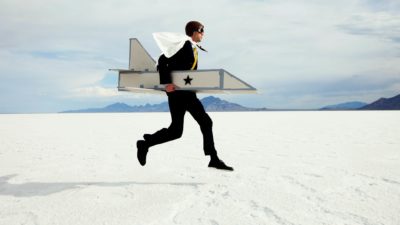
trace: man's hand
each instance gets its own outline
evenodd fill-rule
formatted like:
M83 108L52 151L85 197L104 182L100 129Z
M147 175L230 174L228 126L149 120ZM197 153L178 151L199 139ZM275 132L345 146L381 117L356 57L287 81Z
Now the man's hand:
M169 92L174 92L176 90L177 86L171 83L172 84L167 84L165 88L166 92L171 93Z

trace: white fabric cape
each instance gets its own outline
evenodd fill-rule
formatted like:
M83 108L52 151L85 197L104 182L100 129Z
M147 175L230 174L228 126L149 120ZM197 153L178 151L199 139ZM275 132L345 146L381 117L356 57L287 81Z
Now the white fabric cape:
M172 57L175 54L183 47L186 41L191 41L192 45L195 45L191 38L184 34L179 33L165 32L160 32L156 33L153 33L153 37L164 55L168 58Z

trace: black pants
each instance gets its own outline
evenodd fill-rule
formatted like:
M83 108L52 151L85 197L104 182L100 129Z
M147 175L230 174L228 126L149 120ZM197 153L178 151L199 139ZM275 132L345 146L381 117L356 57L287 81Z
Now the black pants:
M187 91L175 91L168 93L167 92L170 111L172 122L168 128L164 128L149 136L146 140L149 146L152 146L163 143L180 138L182 136L184 123L184 117L187 110L190 113L200 126L201 131L203 135L203 146L205 155L216 155L216 150L214 144L212 129L212 120L205 111L203 106L199 99L197 98L196 93Z

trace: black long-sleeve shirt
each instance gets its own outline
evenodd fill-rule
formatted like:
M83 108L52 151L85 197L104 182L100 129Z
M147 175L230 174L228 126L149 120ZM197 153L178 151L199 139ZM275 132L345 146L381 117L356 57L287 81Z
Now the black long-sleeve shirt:
M171 74L172 71L185 70L191 70L192 67L195 60L191 42L190 41L186 41L183 47L175 54L169 58L165 57L165 55L161 55L158 61L158 66L157 68L159 72L160 78L160 84L167 84L172 83L172 79ZM197 61L194 70L198 69L197 68L197 63L198 65Z

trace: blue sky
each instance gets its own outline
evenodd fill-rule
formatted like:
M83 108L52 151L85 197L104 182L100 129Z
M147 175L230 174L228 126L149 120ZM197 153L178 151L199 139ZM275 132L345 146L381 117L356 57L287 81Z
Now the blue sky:
M137 37L154 58L161 54L150 34L161 31L182 32L187 21L198 20L205 24L205 38L202 44L209 52L200 54L199 69L224 68L257 88L261 94L253 95L221 95L217 96L246 106L276 108L317 108L326 105L356 100L370 102L382 97L391 97L400 93L400 1L344 0L331 1L301 0L296 1L280 0L221 0L185 1L149 0L145 1L109 0L84 1L72 0L39 0L33 1L11 0L0 0L0 113L24 113L57 112L69 109L100 107L116 102L131 104L158 103L166 100L165 95L134 94L116 91L117 74L107 70L111 68L128 68L129 38Z

